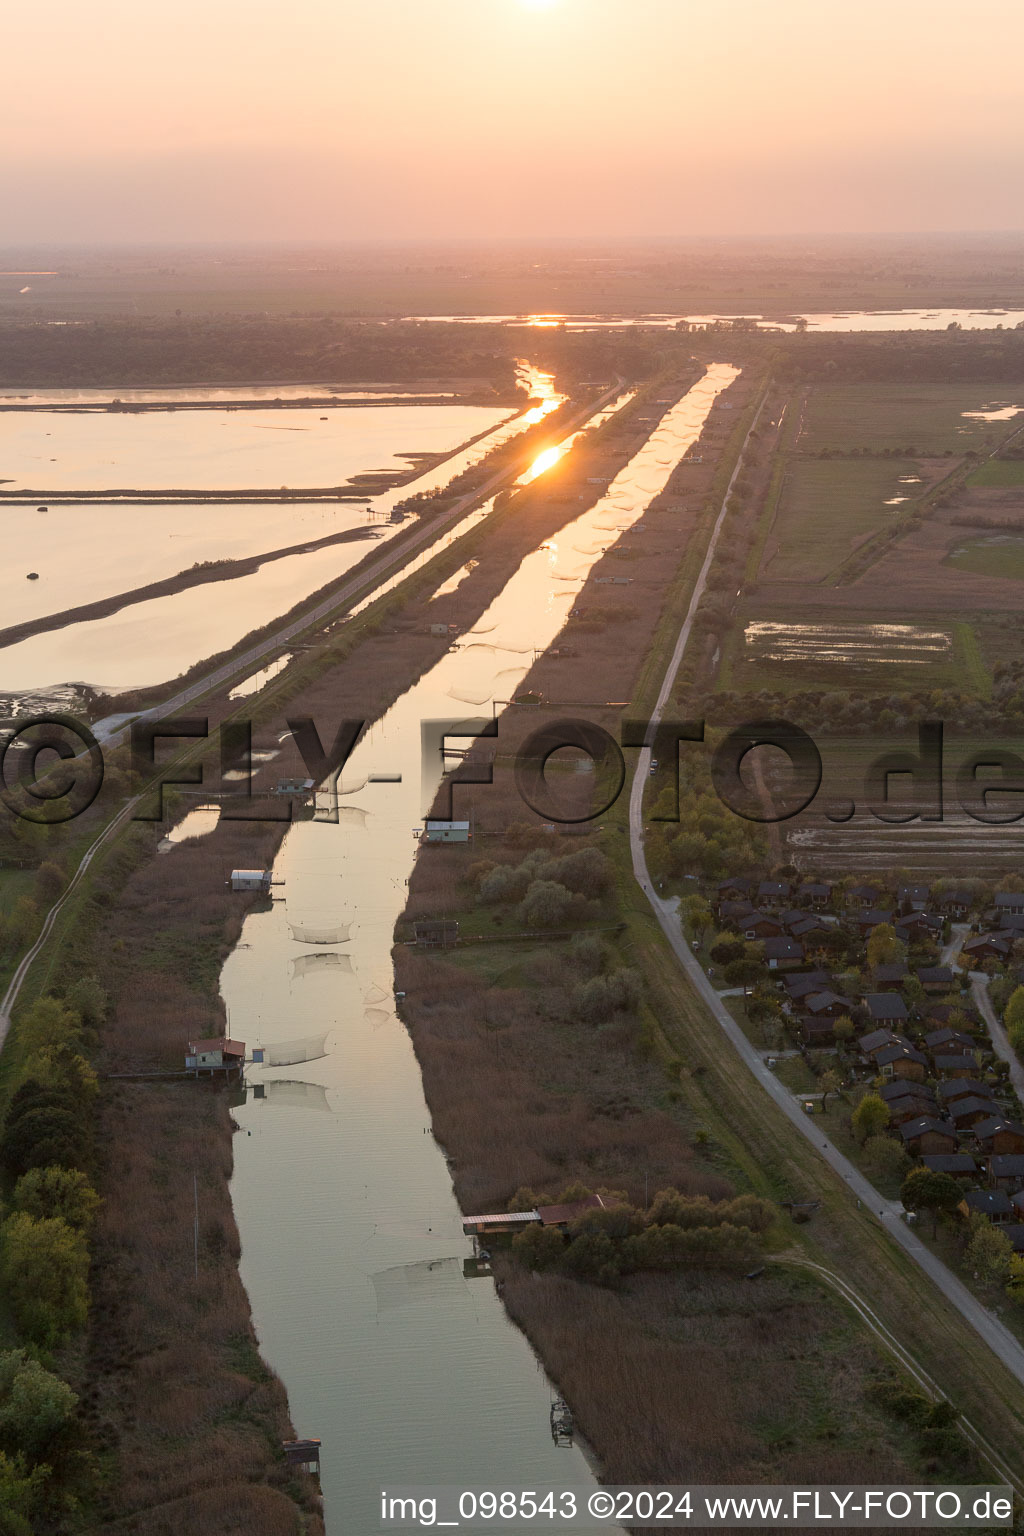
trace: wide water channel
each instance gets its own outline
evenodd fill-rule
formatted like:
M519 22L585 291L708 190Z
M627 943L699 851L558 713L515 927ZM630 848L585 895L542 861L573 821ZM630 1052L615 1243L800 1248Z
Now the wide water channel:
M343 772L337 823L299 822L287 834L274 868L285 898L249 918L221 977L233 1035L301 1059L301 1064L252 1070L246 1103L239 1109L232 1194L242 1239L242 1269L264 1355L285 1382L297 1432L322 1438L327 1529L361 1536L377 1528L380 1487L416 1482L518 1487L593 1481L580 1452L553 1447L547 1418L552 1390L524 1337L509 1323L490 1279L464 1279L463 1262L470 1254L443 1153L434 1140L410 1038L395 1012L391 950L418 844L414 838L437 787L442 762L435 753L421 763L421 722L490 715L492 702L507 699L529 669L536 649L551 644L594 561L643 513L700 432L712 403L738 374L732 366L711 365L592 508L528 556L474 628L371 728ZM401 783L370 782L371 775L397 773ZM339 942L311 945L313 933Z

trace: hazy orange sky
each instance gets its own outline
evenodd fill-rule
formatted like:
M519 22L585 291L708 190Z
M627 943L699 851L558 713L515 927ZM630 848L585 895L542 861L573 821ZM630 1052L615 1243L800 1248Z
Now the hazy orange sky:
M1024 228L1024 0L715 0L294 0L48 0L5 8L0 148L0 243L83 240L315 240L489 236L591 236L819 231L1014 229Z

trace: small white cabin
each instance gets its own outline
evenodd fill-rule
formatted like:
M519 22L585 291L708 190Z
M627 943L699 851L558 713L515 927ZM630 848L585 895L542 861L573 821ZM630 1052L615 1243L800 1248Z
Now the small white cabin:
M271 870L245 870L239 869L231 871L230 884L232 892L252 892L265 893L269 892L271 881Z
M427 842L438 843L468 843L471 839L470 821L453 821L427 820L424 836Z

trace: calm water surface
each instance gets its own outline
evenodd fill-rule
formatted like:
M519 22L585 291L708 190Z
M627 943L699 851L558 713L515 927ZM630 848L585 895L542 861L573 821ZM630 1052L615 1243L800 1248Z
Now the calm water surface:
M232 1193L243 1242L242 1270L265 1355L286 1383L297 1431L321 1437L328 1529L360 1536L375 1529L379 1487L404 1482L587 1482L588 1472L579 1452L555 1449L548 1428L549 1386L524 1338L510 1325L489 1281L463 1279L462 1262L469 1252L444 1157L433 1139L417 1063L393 1002L392 937L417 847L413 834L433 796L440 761L432 758L421 783L421 721L489 715L493 698L506 699L531 666L535 647L551 643L594 560L643 512L699 432L712 402L738 370L714 364L591 509L528 557L474 628L372 728L343 772L337 824L299 823L288 833L274 870L285 890L270 912L250 916L221 977L232 1033L249 1041L318 1055L297 1065L251 1074L265 1092L240 1109ZM292 932L314 926L351 935L324 950L298 942ZM402 772L402 784L369 783L371 774Z

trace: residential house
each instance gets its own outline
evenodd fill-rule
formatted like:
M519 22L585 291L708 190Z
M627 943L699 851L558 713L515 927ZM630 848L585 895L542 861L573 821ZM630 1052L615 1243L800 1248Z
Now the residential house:
M1009 958L1012 942L1010 938L996 933L988 932L967 940L962 947L963 957L973 965L988 959L1003 963Z
M952 1078L937 1084L937 1095L940 1102L945 1106L970 1097L990 1098L992 1091L990 1086L975 1078Z
M897 1077L923 1081L927 1072L927 1059L916 1049L906 1044L895 1044L876 1053L875 1064L880 1074L886 1078Z
M900 1135L907 1150L913 1153L934 1155L948 1153L954 1153L957 1149L957 1139L955 1131L949 1123L930 1116L926 1116L914 1121L909 1121L900 1127Z
M813 949L819 948L826 942L833 931L830 926L812 915L808 915L799 922L792 925L789 930L791 936L804 944L806 948Z
M965 1153L942 1154L926 1155L922 1157L922 1164L932 1172L948 1174L952 1178L974 1179L978 1176L978 1168L974 1158Z
M972 1037L962 1032L947 1028L930 1031L923 1038L923 1044L930 1051L939 1051L949 1054L959 1052L966 1054L974 1051L976 1044Z
M867 938L873 929L878 926L892 923L893 915L891 911L875 908L870 908L857 913L853 920L859 935L863 939Z
M970 1097L956 1101L948 1107L948 1114L958 1132L971 1128L976 1124L999 1113L998 1107L990 1098Z
M961 889L936 898L934 904L938 910L955 921L961 920L967 917L971 910L973 905L970 893Z
M936 966L934 967L919 967L916 971L917 978L921 985L927 993L942 995L952 990L956 984L953 969L947 966Z
M1003 1223L1000 1229L1010 1242L1016 1254L1024 1252L1024 1224L1016 1222Z
M900 962L877 966L872 970L872 978L876 985L882 989L893 986L899 987L909 974L909 969L906 962Z
M879 1027L886 1027L892 1029L907 1022L909 1016L905 1002L898 993L890 992L865 994L864 1003L873 1024Z
M895 1035L889 1028L879 1028L858 1039L858 1046L863 1055L868 1058L873 1058L877 1052L897 1043L910 1043Z
M783 934L783 927L781 922L776 918L768 914L752 911L739 919L738 926L744 938L751 941L778 937Z
M985 1216L998 1225L1009 1220L1015 1213L1009 1197L1003 1190L981 1189L966 1192L958 1209L966 1218L976 1213Z
M808 882L800 886L796 894L796 898L799 902L811 907L820 908L827 906L831 900L832 894L832 885L822 882Z
M939 1076L945 1078L972 1078L977 1074L978 1066L976 1058L972 1055L961 1054L957 1055L935 1053L932 1057L935 1073Z
M928 904L929 896L929 888L926 884L901 885L897 892L897 906L901 912L924 912Z
M717 914L721 921L737 928L741 927L744 920L756 914L756 909L746 900L723 899L717 902Z
M825 1048L835 1044L835 1036L833 1028L834 1020L827 1015L819 1018L808 1016L804 1017L801 1022L801 1038L806 1045L815 1048Z
M1024 1153L994 1155L990 1158L988 1168L989 1181L996 1187L1007 1189L1018 1190L1024 1185Z
M847 901L849 905L867 910L874 908L882 893L880 889L874 886L866 884L860 884L850 888L847 894Z
M800 1006L809 1016L820 1019L825 1018L834 1019L849 1013L850 1004L846 998L836 992L827 989L810 994L803 999Z
M981 1026L979 1018L971 1007L960 1002L950 1003L927 1000L922 1007L923 1019L935 1028L952 1027L951 1021L955 1018L960 1029L981 1032Z
M765 958L770 969L787 968L801 964L804 958L804 948L798 941L784 937L769 938L764 941Z
M787 881L763 881L757 886L756 895L752 898L759 907L767 907L774 910L781 910L789 901L791 897L791 884Z
M972 1129L972 1135L982 1150L990 1156L1005 1154L1017 1154L1024 1153L1024 1126L1019 1122L1008 1119L1000 1115L977 1123Z
M790 998L799 998L813 992L824 990L833 983L834 977L823 970L813 970L813 971L787 975L781 978L782 984Z
M1002 892L996 894L994 898L994 905L998 913L1020 917L1024 917L1024 892Z
M921 1112L923 1114L938 1114L935 1091L926 1083L900 1080L894 1080L882 1084L876 1091L891 1108L893 1104L910 1098L925 1105Z

